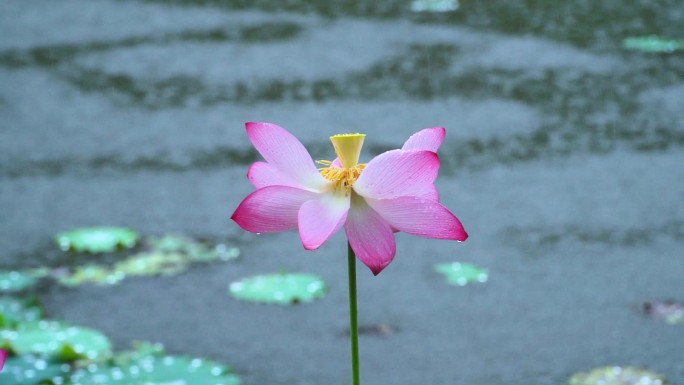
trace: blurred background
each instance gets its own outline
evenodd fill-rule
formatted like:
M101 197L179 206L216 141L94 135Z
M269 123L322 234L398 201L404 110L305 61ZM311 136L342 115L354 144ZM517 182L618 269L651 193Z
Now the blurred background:
M268 121L289 129L319 160L335 157L327 136L354 131L368 134L362 159L401 145L415 130L444 125L448 135L439 153L442 164L438 184L443 202L462 220L471 237L466 243L436 242L399 233L397 259L377 277L359 266L362 379L367 384L555 385L568 383L573 374L605 366L638 367L658 373L674 384L684 384L684 152L684 3L677 0L544 1L254 0L3 0L0 4L0 266L5 273L45 267L47 278L15 295L36 297L47 317L102 331L116 351L129 349L134 340L162 343L170 354L202 357L231 366L244 385L350 383L345 242L340 234L316 252L304 252L296 233L257 235L244 232L228 218L252 188L245 177L248 166L259 158L244 132L244 121ZM130 253L80 253L61 251L53 238L62 231L93 226L123 226L147 237L174 234L239 251L239 258L184 266L182 273L104 282L62 285L59 280L86 265L112 266ZM329 288L322 299L293 306L268 305L239 301L228 293L230 283L251 275L299 271L320 276ZM434 266L457 261L486 269L487 281L452 286Z

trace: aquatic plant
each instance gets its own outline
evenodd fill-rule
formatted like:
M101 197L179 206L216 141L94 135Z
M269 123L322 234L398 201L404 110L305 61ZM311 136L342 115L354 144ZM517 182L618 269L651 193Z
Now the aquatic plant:
M434 183L441 163L436 153L445 138L446 131L443 127L427 128L412 135L400 149L385 152L365 163L358 163L365 134L341 134L330 137L337 156L333 161L318 161L323 167L318 169L309 153L300 141L282 127L268 123L247 123L246 128L250 141L267 162L255 162L249 169L247 177L256 189L242 201L231 217L243 229L256 233L272 233L297 229L305 250L316 250L344 226L348 241L349 298L353 385L360 384L359 366L356 279L356 256L376 275L391 263L397 253L394 232L400 231L428 238L465 241L468 236L458 218L439 202L439 195Z
M111 252L121 247L121 249L134 247L137 243L139 238L139 234L133 230L125 228L115 227L93 227L91 228L81 228L72 230L58 234L55 239L57 243L62 250L69 251L97 253Z
M435 270L445 275L449 283L460 286L464 286L469 283L478 282L486 282L488 278L488 274L487 270L479 267L472 264L456 262L451 263L443 263L435 266Z
M282 273L276 274L260 275L243 279L232 283L229 288L230 293L236 298L248 301L264 303L287 304L292 304L312 301L325 295L327 289L325 284L321 278L310 274L291 274Z

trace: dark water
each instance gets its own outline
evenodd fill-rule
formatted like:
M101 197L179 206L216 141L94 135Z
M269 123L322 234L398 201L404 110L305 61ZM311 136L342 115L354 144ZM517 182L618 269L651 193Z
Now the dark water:
M444 202L461 218L472 237L465 244L431 241L400 235L396 261L378 277L360 274L361 325L390 325L395 334L362 338L363 379L369 384L564 384L572 373L606 365L635 365L661 372L675 384L684 382L684 329L645 318L637 309L647 300L684 299L684 153L684 53L652 54L623 50L624 37L654 35L684 40L684 5L679 1L462 1L456 12L435 14L413 13L410 1L220 1L6 0L0 6L0 264L6 268L66 263L51 247L53 234L77 226L126 225L149 235L180 231L241 246L243 258L235 263L197 268L174 278L128 280L116 287L44 288L41 296L52 316L103 330L123 349L136 339L163 342L171 352L207 356L233 365L247 384L347 384L348 362L344 240L340 235L315 253L303 251L295 234L257 236L244 233L227 219L250 188L245 176L247 166L257 158L243 130L244 121L270 121L288 128L304 142L317 159L333 156L327 136L352 130L368 133L364 157L398 146L414 131L439 124L447 128L447 139L439 154L443 165L438 183ZM239 303L227 296L228 283L244 276L282 270L318 273L332 286L329 296L315 303L285 309ZM446 286L431 268L434 264L457 260L488 267L489 283L465 288Z

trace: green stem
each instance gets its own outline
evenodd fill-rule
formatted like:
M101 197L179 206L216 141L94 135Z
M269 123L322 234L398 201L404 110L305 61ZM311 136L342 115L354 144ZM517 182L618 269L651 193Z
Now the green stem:
M359 356L357 304L356 275L356 256L349 243L348 244L348 264L349 286L350 327L351 351L352 361L353 385L360 385Z

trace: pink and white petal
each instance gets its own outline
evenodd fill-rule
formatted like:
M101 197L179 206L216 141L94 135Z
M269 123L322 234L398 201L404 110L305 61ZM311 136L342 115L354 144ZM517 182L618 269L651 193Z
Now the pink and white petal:
M256 162L251 165L248 171L247 176L249 180L257 190L258 189L269 186L288 186L302 189L306 189L306 187L295 181L290 177L272 164L264 162Z
M445 128L441 127L436 127L432 128L426 128L412 135L403 145L402 150L425 150L435 152L437 151L443 142L446 134Z
M377 156L369 162L353 186L354 190L360 195L367 198L382 199L388 199L403 196L429 196L434 195L434 183L438 174L440 162L436 153L429 151L417 151L391 150Z
M316 199L305 202L301 207L298 214L298 224L300 237L305 249L310 250L314 250L320 247L342 227L346 220L350 205L350 197L339 194L325 194L320 196Z
M339 158L335 158L331 163L331 166L340 168L343 167L341 162Z
M287 186L268 186L257 190L246 197L240 204L231 217L239 226L248 231L256 233L269 233L287 231L297 228L298 213L303 203L315 198L317 194L309 191Z
M440 195L435 185L433 184L428 186L424 186L425 188L419 191L416 191L416 193L414 196L438 202L440 198Z
M393 231L389 224L360 197L356 195L352 197L352 203L345 226L346 234L350 244L357 257L367 266L368 266L374 275L379 274L394 258L396 254L396 244Z
M263 156L265 160L295 181L308 188L314 190L320 190L327 184L327 180L318 172L313 160L308 152L301 142L293 135L283 128L274 124L261 122L247 122L246 127L248 136L256 149Z
M377 212L393 227L403 232L427 238L466 241L468 235L459 219L447 208L438 202L432 200L416 197L401 197L393 199L375 200L371 199L367 200L368 204Z

